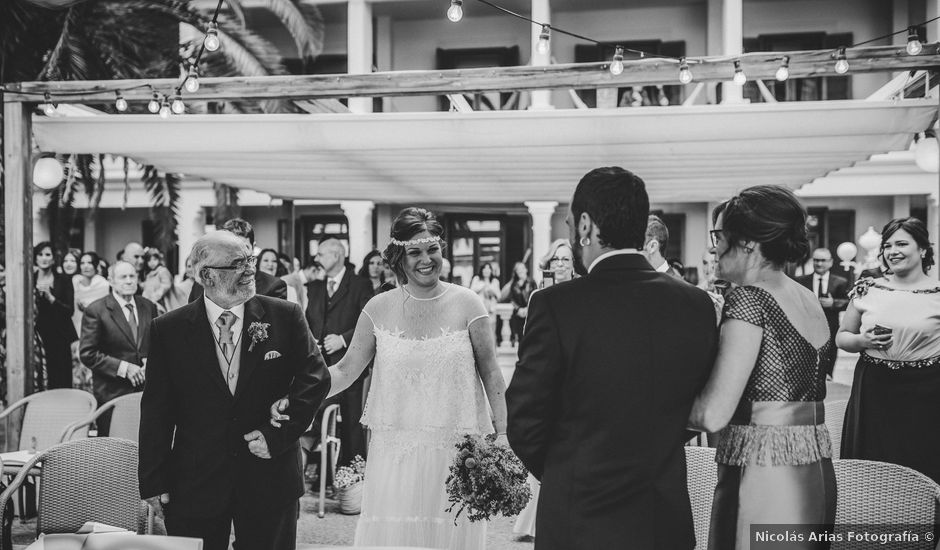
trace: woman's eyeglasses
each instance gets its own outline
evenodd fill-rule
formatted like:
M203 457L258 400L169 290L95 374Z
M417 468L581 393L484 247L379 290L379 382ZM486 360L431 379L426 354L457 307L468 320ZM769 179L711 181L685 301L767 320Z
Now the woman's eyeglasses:
M203 266L211 269L226 270L245 271L250 268L254 268L257 263L257 258L253 256L249 256L240 260L239 260L228 266Z
M549 264L571 264L572 262L572 258L562 257L551 257L549 260Z
M709 233L712 247L717 247L719 242L723 239L723 231L719 229L714 230L710 230Z

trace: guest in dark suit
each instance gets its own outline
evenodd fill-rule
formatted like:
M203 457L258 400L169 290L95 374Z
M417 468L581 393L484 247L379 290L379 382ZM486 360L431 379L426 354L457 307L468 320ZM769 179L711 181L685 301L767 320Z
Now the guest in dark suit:
M255 269L255 286L257 294L276 298L287 299L287 283L282 279ZM239 218L234 218L225 222L219 229L230 232L243 239L252 251L255 245L255 238L252 226L249 222ZM189 298L189 303L202 298L204 290L197 280L193 285Z
M138 286L137 272L133 265L121 260L115 264L111 277L111 293L87 306L83 314L80 353L81 362L92 371L93 391L99 406L115 398L141 389L145 381L145 370L150 342L150 326L158 314L154 303L136 294ZM111 417L110 411L98 417L98 436L108 436Z
M33 248L33 257L35 269L36 331L41 338L46 362L46 377L43 378L41 369L37 369L34 389L39 392L45 389L72 388L72 356L71 345L78 337L71 319L74 311L74 287L70 276L56 272L56 262L53 247L50 242L41 242Z
M681 272L676 269L664 256L669 240L669 233L668 229L662 220L657 215L649 215L645 235L645 241L642 250L643 254L656 271L668 274L679 279L683 279Z
M357 275L352 266L346 264L345 246L337 239L328 239L320 243L315 259L324 269L327 277L323 280L316 280L307 284L307 301L306 318L312 332L322 349L328 365L334 365L344 356L350 343L362 309L374 294L371 282ZM339 465L348 465L357 454L366 459L366 443L365 434L360 422L363 409L363 383L369 371L365 369L358 379L346 390L334 398L338 400L342 422L340 428L341 443Z
M845 278L832 273L833 258L829 250L825 248L818 248L813 253L812 258L814 273L796 278L797 282L809 289L818 297L826 317L830 332L830 337L834 340L840 325L840 312L845 311L848 304L849 281ZM828 354L823 365L828 376L832 376L837 355L837 350L835 346L830 346Z
M297 304L254 294L254 258L243 240L224 230L201 237L192 248L195 275L206 289L204 298L156 318L151 329L151 347L141 411L139 481L141 495L164 514L169 535L203 538L206 550L227 550L233 522L237 549L295 549L298 500L304 490L298 441L330 388L329 373ZM268 423L270 403L289 395L288 420L277 430Z
M581 180L574 194L567 219L577 270L583 277L533 293L516 369L507 393L509 443L531 473L542 482L536 522L536 548L566 550L616 548L687 550L696 546L686 476L684 445L691 404L707 379L718 343L713 303L704 291L654 269L641 253L647 225L648 199L643 180L620 167L594 169Z

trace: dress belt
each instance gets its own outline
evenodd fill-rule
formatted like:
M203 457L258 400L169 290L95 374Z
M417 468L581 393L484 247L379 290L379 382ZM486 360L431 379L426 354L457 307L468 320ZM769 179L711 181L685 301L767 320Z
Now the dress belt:
M825 420L825 409L823 401L805 402L760 401L741 404L732 417L730 424L747 425L753 424L758 425L781 426L792 425L816 425L823 424Z

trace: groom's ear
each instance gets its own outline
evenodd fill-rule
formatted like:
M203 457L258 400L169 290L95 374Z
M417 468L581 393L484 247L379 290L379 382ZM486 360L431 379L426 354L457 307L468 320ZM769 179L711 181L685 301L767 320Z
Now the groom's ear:
M593 221L590 216L587 212L582 212L579 218L578 223L578 234L579 238L584 236L590 237L594 226Z

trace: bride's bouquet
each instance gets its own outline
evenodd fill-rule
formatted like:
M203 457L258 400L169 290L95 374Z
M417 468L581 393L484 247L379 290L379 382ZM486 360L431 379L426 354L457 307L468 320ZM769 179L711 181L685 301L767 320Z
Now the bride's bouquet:
M456 507L457 511L455 519L466 509L468 519L473 522L489 519L497 514L508 516L519 515L531 497L531 491L527 481L527 472L518 458L509 448L478 436L468 435L456 445L457 453L446 482L448 501L453 504L445 511L450 512Z

